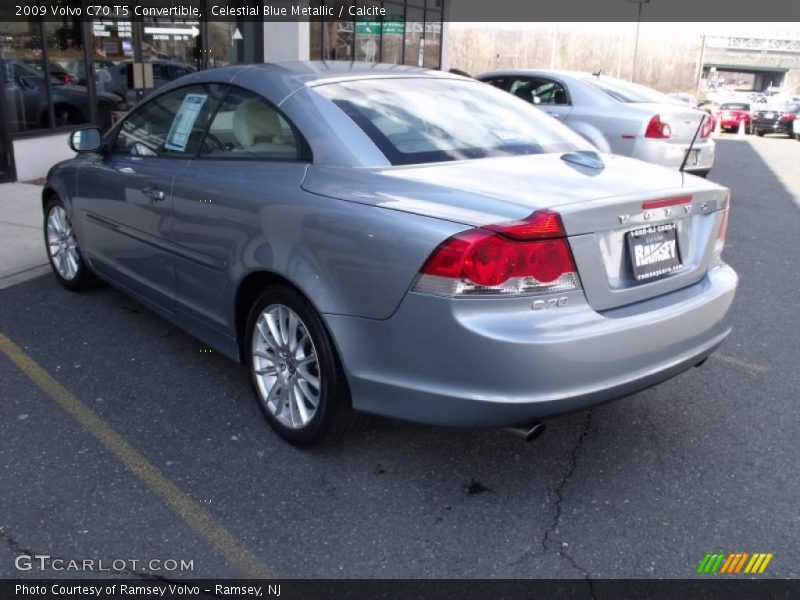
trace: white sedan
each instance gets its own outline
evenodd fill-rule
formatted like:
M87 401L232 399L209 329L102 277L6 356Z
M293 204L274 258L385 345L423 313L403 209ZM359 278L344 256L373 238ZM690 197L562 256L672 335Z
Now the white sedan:
M715 157L715 144L710 137L712 130L711 122L702 111L688 107L661 93L643 86L604 76L581 72L550 70L503 70L478 75L477 79L504 90L530 103L561 121L589 141L601 151L629 156L678 170L685 161L685 171L705 177L713 166ZM696 133L695 143L686 155Z

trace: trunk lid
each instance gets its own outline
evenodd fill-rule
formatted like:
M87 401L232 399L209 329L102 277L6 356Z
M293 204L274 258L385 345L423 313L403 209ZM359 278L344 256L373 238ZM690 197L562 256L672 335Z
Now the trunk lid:
M669 124L671 131L671 138L665 141L676 143L690 143L700 124L701 120L706 114L702 111L678 105L651 103L637 103L632 105L637 107L653 115L657 114L661 116L661 121ZM649 119L644 123L645 129Z
M568 163L555 154L547 154L411 166L355 169L350 168L310 166L302 185L306 191L320 195L452 221L475 227L523 219L535 211L546 208L560 212L587 299L595 310L604 310L654 297L695 283L703 277L710 263L728 192L725 188L696 177L621 156L603 155L605 169L594 170ZM634 278L626 240L627 233L644 227L674 223L682 268L667 275L640 283ZM643 209L643 203L676 197L690 197L679 205L649 210Z

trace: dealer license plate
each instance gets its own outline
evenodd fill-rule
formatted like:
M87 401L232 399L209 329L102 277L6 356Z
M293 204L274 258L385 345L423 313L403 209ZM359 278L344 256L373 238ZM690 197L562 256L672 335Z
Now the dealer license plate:
M678 269L682 266L677 238L677 229L675 223L668 223L639 229L626 233L626 239L634 276L637 281L647 280L662 276Z
M698 164L699 156L699 151L695 149L689 151L686 163L686 166L695 166Z

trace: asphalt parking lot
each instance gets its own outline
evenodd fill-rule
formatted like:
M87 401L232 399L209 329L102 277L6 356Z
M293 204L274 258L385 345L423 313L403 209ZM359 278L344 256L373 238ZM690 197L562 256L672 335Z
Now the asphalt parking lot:
M305 451L288 446L268 431L249 389L245 369L224 359L120 293L108 288L82 295L68 293L48 275L0 290L0 401L0 577L35 577L43 573L15 570L13 556L26 552L70 559L183 560L194 564L169 575L211 577L272 574L283 577L511 578L520 577L691 577L706 552L774 552L766 577L800 577L800 469L797 440L800 423L798 350L800 179L790 170L800 163L800 143L777 137L737 139L734 135L722 137L712 179L733 188L733 205L725 256L742 278L733 311L734 333L704 366L621 401L549 421L547 434L528 445L499 431L440 429L378 419L365 432L332 449ZM127 571L144 577L166 574L140 564Z

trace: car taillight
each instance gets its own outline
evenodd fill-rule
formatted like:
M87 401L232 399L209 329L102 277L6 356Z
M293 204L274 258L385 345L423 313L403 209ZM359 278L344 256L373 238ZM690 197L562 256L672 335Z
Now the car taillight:
M704 122L702 126L700 134L701 138L708 138L711 134L713 130L712 122L710 118L702 117L704 118Z
M781 121L789 121L794 120L795 116L793 113L785 113L787 114L782 114L780 118Z
M752 115L752 118L755 119L759 119L760 117L760 113L756 112L755 111Z
M580 282L560 216L552 211L544 210L534 213L524 220L478 228L457 234L444 241L431 255L422 267L412 291L451 296L484 295L519 295L569 291L580 289Z
M714 266L719 266L723 264L721 257L722 252L724 248L727 233L730 204L730 192L728 192L722 212L722 219L715 242L714 249Z
M661 121L660 115L654 115L651 119L648 124L645 134L646 138L666 139L671 137L671 129L669 124Z

